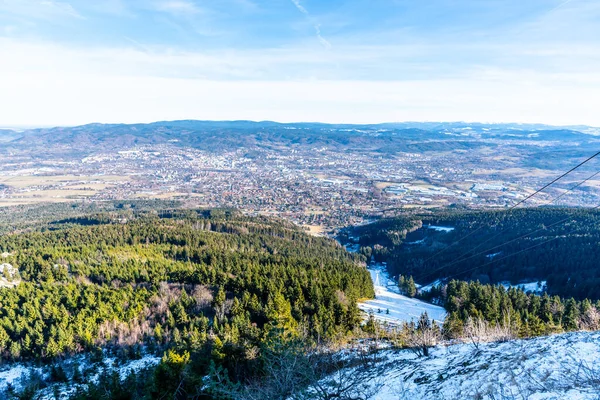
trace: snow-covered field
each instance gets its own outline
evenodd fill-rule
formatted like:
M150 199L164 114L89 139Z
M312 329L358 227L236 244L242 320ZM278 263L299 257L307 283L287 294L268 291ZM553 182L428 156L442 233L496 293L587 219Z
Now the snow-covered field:
M396 282L390 280L386 271L385 264L381 264L373 263L369 268L374 285L376 298L358 304L359 308L367 313L372 312L376 320L390 324L399 324L403 322L417 321L423 312L427 312L428 316L433 320L440 323L444 321L446 314L444 308L411 298L399 294L399 289Z
M481 344L478 351L473 344L463 344L435 347L429 357L418 358L411 350L388 350L381 353L383 370L378 376L367 383L373 387L382 387L373 400L394 400L409 399L413 400L458 399L530 399L535 400L548 399L600 399L600 333L577 332L525 340L515 340L510 342Z

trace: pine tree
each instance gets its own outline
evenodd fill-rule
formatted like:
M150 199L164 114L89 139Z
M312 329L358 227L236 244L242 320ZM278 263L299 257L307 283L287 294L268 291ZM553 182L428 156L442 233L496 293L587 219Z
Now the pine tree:
M416 294L416 286L412 276L411 275L406 283L406 295L409 297L414 297Z
M399 280L399 285L400 293L402 294L406 294L407 292L407 281L403 275L400 275Z

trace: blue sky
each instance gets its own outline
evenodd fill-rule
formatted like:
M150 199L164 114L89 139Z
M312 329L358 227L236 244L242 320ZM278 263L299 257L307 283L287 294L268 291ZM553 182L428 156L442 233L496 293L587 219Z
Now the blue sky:
M92 122L144 122L162 119L268 119L284 121L369 122L420 120L458 120L492 122L540 122L554 124L587 124L600 126L600 114L596 110L600 100L600 0L269 0L0 0L0 125L68 125Z

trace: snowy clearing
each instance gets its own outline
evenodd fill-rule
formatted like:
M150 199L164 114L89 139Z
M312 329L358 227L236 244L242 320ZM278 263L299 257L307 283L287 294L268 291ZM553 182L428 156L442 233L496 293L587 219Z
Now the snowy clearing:
M403 322L417 321L420 316L423 312L427 312L428 316L433 320L440 323L444 321L446 314L444 308L399 294L399 289L396 283L389 278L385 268L385 264L380 264L374 263L368 269L374 284L376 298L358 304L359 308L367 313L373 312L376 320L382 322L397 325Z
M439 286L444 284L444 282L442 280L438 279L433 282L429 284L424 286L416 285L419 292L427 292L431 291L434 286Z
M598 399L600 391L600 333L577 332L538 338L498 343L481 344L478 352L472 344L462 344L447 346L439 346L432 350L430 357L419 358L409 350L390 350L381 352L383 372L366 384L382 388L372 400L392 400L409 399L413 400L450 399L557 399Z
M530 292L538 294L544 293L547 288L547 281L534 281L536 282L522 283L513 285L509 282L500 282L501 285L508 289L512 287L518 288L526 292Z
M450 227L431 225L427 225L425 226L429 229L432 229L439 232L445 232L447 233L452 231L456 228L452 227Z

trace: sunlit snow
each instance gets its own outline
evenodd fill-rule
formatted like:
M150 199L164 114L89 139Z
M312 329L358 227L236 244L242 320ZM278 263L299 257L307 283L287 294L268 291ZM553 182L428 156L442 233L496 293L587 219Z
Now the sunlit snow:
M405 321L409 322L418 320L423 312L427 312L429 318L440 323L444 321L446 314L444 308L399 294L399 289L396 282L392 281L385 270L385 264L374 263L369 268L374 285L376 298L358 304L359 308L367 313L372 312L376 320L393 324L399 324Z
M409 350L390 350L382 352L381 371L376 378L366 384L383 386L373 400L388 400L409 399L413 400L446 399L590 399L597 399L600 392L600 332L577 332L546 337L497 343L481 344L478 351L473 344L460 344L433 348L429 357L418 357Z

